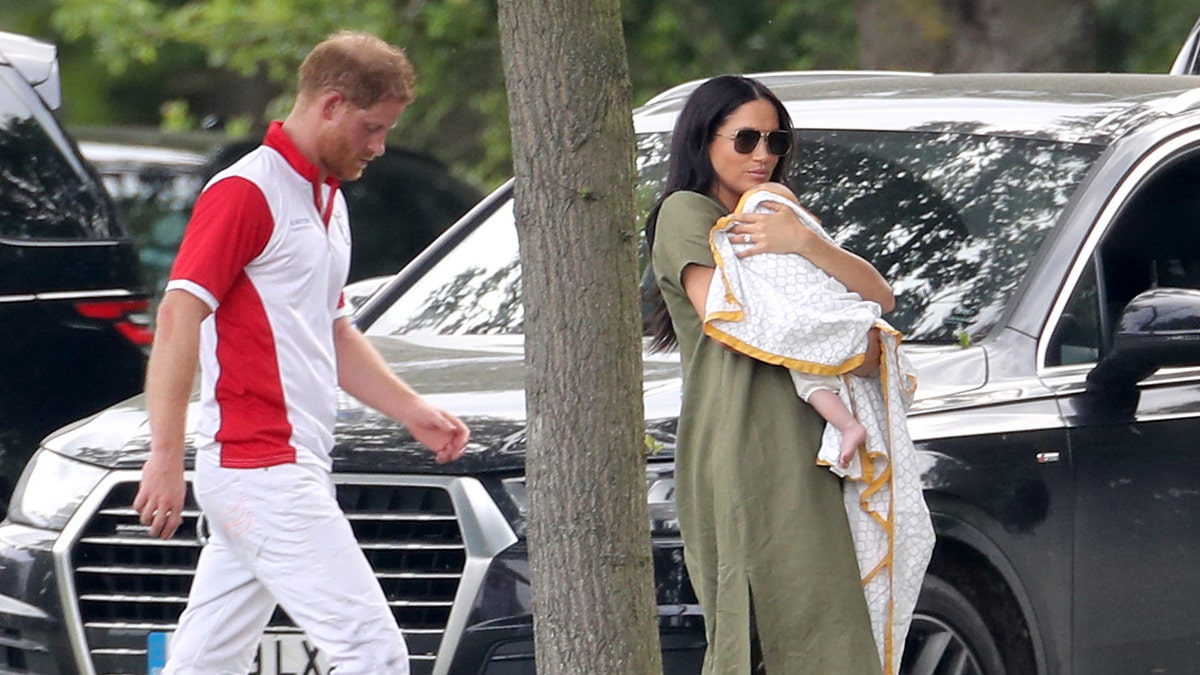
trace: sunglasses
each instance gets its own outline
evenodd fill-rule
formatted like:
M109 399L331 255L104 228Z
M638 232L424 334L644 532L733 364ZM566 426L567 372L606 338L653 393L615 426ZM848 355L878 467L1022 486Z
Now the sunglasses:
M788 131L780 130L765 132L749 128L739 129L732 134L714 134L720 137L732 139L734 143L734 150L740 154L750 154L754 152L761 140L765 137L767 151L771 154L777 156L787 155L792 146L792 136Z

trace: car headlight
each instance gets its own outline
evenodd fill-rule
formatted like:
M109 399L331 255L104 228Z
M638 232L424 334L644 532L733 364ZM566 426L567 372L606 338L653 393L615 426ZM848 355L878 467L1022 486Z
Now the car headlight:
M46 449L40 449L34 456L24 471L15 489L9 506L8 517L12 521L44 529L61 530L78 507L108 473L107 469L74 460Z
M646 471L647 485L647 498L649 509L651 535L655 537L679 537L679 524L674 492L674 465L664 463L649 466ZM505 479L501 481L509 501L509 508L504 510L507 514L516 534L521 537L526 536L527 526L528 503L525 476Z
M650 520L651 535L657 537L676 537L680 535L678 515L674 491L675 489L674 464L664 466L655 466L647 468L648 501Z
M528 500L525 476L503 479L501 482L507 495L510 509L502 509L507 516L517 536L523 538L527 535Z

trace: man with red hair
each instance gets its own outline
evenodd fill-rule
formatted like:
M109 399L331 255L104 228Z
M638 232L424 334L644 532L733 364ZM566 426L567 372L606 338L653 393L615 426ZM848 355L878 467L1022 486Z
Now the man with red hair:
M170 644L167 675L249 673L260 635L278 603L320 649L340 675L408 674L408 651L381 589L338 504L330 473L338 387L401 423L443 463L462 457L470 432L458 418L429 404L388 369L385 361L350 321L342 292L349 271L350 223L339 183L358 178L367 164L384 152L386 135L413 97L414 74L404 52L368 34L343 31L318 44L300 65L297 101L285 121L272 123L261 146L209 181L196 204L159 309L146 383L152 445L134 506L153 536L168 538L179 528L186 489L184 477L185 418L197 364L202 371L193 488L212 535L201 553L188 602Z

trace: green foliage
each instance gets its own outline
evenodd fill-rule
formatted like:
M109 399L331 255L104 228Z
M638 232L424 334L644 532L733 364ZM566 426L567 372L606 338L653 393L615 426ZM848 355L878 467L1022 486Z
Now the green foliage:
M44 29L49 23L53 7L42 0L6 0L0 4L0 30L38 37L45 39L46 35Z
M185 100L174 99L163 103L162 110L162 128L166 131L178 132L190 130L196 128L196 122L190 111L189 105Z
M363 29L406 47L419 72L418 99L402 118L393 141L436 155L473 181L488 187L511 174L511 146L495 4L476 0L363 0L353 3L332 3L327 0L54 0L53 23L67 42L90 42L95 57L117 81L151 69L180 50L199 49L204 61L190 66L224 70L248 78L262 77L284 92L268 110L268 117L286 114L297 66L312 45L336 29ZM636 103L678 82L722 72L748 72L794 68L854 66L854 30L852 6L839 0L749 0L737 4L719 0L624 0L624 20ZM208 115L202 101L190 101L187 116L176 110L161 121L172 126Z
M814 68L849 68L855 66L856 44L853 4L837 0L745 0L736 4L720 0L627 0L623 3L625 32L628 47L635 102L641 102L663 89L681 82L722 73L741 73Z
M152 63L157 57L159 48L166 38L162 25L165 9L152 0L96 0L88 2L72 2L60 7L53 17L54 23L67 41L79 41L86 38L94 44L96 57L115 75L123 74L134 63Z
M5 0L0 3L0 29L15 30L58 42L63 59L69 121L91 123L165 123L164 101L185 99L187 116L170 118L170 123L196 123L220 108L227 118L226 129L261 129L267 120L287 114L297 66L312 45L338 28L365 29L406 48L418 71L418 99L402 117L392 142L434 154L481 187L493 186L511 174L511 145L495 3L476 0L362 0L338 3L325 0ZM857 50L854 3L835 0L621 0L635 105L672 84L720 73L856 67ZM1200 0L1095 0L1098 11L1097 41L1104 71L1167 71L1183 38L1200 14ZM246 102L230 116L231 87L200 83L204 78L223 83L239 76L282 93L267 107Z
M1126 0L1096 0L1099 19L1097 39L1100 67L1103 71L1122 72L1167 72L1189 31L1200 16L1200 0L1140 0L1133 2Z

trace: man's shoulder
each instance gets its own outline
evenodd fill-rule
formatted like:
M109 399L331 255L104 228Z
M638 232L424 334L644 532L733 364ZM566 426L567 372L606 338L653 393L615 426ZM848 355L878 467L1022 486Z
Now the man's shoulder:
M277 151L263 144L251 150L228 166L217 173L207 182L206 189L225 179L232 178L240 178L263 187L277 182L281 175L281 170L287 163Z
M309 185L290 170L286 161L277 151L265 146L260 146L211 178L202 191L199 199L251 199L270 206L274 211L290 204L304 204L310 198Z

